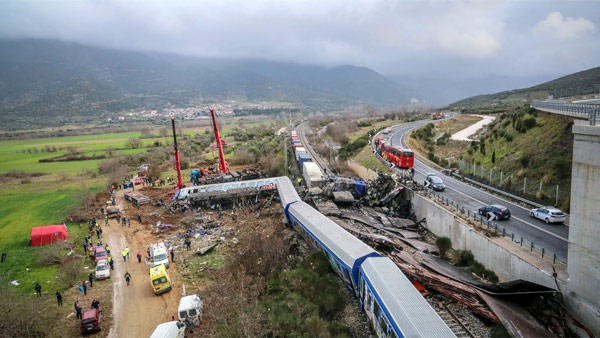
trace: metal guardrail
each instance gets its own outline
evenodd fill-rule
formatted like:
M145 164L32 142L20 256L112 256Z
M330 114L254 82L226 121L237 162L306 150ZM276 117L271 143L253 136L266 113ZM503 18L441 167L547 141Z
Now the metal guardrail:
M512 242L519 244L522 246L526 246L530 248L530 252L534 252L534 250L540 254L542 258L547 258L552 260L552 264L556 264L557 261L567 264L567 258L559 255L541 246L536 246L534 242L529 241L517 233L507 231L505 227L501 227L495 222L487 220L487 218L475 212L465 208L465 207L443 195L436 192L430 189L424 188L425 193L430 196L434 196L439 201L443 203L444 205L452 207L463 214L466 214L467 219L472 219L482 225L487 225L488 230L492 230L503 237L510 237ZM423 186L416 182L415 182L418 186Z
M531 107L544 111L556 114L572 116L579 116L583 118L587 118L591 125L595 125L597 120L598 115L600 115L600 105L594 104L585 104L571 103L555 102L537 101L532 103L531 102Z

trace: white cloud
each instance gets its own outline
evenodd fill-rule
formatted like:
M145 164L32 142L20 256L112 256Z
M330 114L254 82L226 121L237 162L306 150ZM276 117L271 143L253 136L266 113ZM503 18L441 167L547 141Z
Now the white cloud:
M438 42L443 49L459 56L475 59L483 59L494 56L501 46L500 42L489 32L484 30L476 30L465 32L460 32L452 30L447 30L440 33L437 37Z
M556 38L565 40L578 38L586 34L595 32L596 27L595 27L594 23L582 17L575 19L571 17L564 18L564 16L559 11L555 11L548 14L546 18L536 24L533 30L534 34L539 35L549 35Z

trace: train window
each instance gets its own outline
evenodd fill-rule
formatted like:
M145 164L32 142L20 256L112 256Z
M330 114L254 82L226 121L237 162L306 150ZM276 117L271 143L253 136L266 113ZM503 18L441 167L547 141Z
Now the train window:
M242 183L240 186L241 189L246 188L246 183Z
M387 334L388 332L388 328L389 326L388 321L384 313L382 313L380 318L379 323L381 329L383 333Z
M375 318L379 318L379 314L380 308L378 303L376 302L378 301L374 301L374 311L373 311L375 315Z
M260 180L262 181L258 181L257 183L257 187L260 187L264 185L264 181Z
M249 187L255 187L256 186L256 182L250 182L249 185Z
M194 189L193 192L193 193L197 193L198 191L198 189Z

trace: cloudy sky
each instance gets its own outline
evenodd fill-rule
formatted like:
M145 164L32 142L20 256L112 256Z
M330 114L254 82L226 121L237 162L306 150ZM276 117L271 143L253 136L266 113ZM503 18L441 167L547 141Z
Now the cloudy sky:
M229 1L102 0L52 1L3 0L0 4L0 38L54 38L96 46L145 51L160 51L191 55L234 58L255 58L327 65L350 64L369 67L400 82L423 81L417 88L432 86L474 85L472 90L488 91L521 87L577 71L600 66L600 0L556 0L399 0L395 1L375 0Z

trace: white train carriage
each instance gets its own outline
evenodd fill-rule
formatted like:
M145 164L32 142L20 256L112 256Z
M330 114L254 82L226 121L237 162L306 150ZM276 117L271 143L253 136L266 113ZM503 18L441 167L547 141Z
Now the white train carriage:
M389 337L393 338L410 337L456 337L450 329L396 265L388 257L369 257L362 263L359 273L359 286L358 295L362 308L366 313L378 337Z
M368 257L376 257L381 256L375 250L358 239L325 216L304 202L298 201L288 206L288 217L292 225L297 228L309 244L325 253L335 271L346 283L347 287L356 294L356 289L358 285L358 275L360 264Z
M284 176L276 178L277 189L281 202L285 214L291 225L291 222L288 216L288 209L291 204L300 201L301 199L291 181L288 177Z

